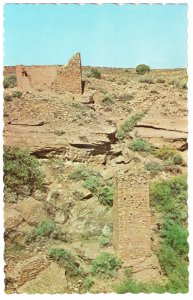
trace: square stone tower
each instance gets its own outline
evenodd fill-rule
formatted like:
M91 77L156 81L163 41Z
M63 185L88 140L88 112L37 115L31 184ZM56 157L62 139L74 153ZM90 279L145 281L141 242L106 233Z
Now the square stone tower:
M131 267L135 278L142 281L146 281L157 280L160 276L161 272L157 258L153 253L151 249L151 220L149 200L149 172L140 173L136 172L131 172L124 175L117 175L115 178L115 193L113 207L113 243L116 253L122 259L124 267Z

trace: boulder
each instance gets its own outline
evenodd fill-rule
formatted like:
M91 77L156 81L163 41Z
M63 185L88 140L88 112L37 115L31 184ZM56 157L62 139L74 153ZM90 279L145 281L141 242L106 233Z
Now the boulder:
M99 203L97 198L94 197L86 201L77 201L75 206L71 210L71 214L68 222L63 225L62 231L67 232L71 236L73 240L84 239L88 239L100 235L104 226L112 221L112 209L107 210L107 208Z
M41 255L43 254L39 254L37 255L32 257L24 261L22 261L16 264L11 274L10 273L10 277L12 280L15 288L19 287L25 284L26 282L31 280L35 278L39 272L46 268L50 263L47 259L46 256Z
M146 139L159 148L162 147L167 144L169 145L172 144L172 147L177 147L175 148L180 149L183 145L187 143L188 132L187 123L187 118L185 119L168 119L170 118L164 119L155 119L151 118L153 119L143 119L143 122L138 122L135 127L133 131L134 135L138 135L142 138Z
M43 207L42 203L38 201L31 197L28 197L28 198L18 201L18 202L15 207L21 214L23 218L29 225L34 226L38 225L40 223L47 218L47 214Z
M87 189L81 186L78 186L74 191L74 193L73 193L77 199L81 200L85 200L91 198L93 196L91 192Z
M33 294L37 293L38 294L49 294L66 293L67 286L67 282L65 272L65 270L56 263L52 262L49 266L38 274L35 279L33 279L27 282L17 290L17 292L22 293Z
M7 230L12 229L18 226L23 220L23 218L20 212L18 212L15 208L14 209L12 204L5 204L4 209L4 222L5 230Z

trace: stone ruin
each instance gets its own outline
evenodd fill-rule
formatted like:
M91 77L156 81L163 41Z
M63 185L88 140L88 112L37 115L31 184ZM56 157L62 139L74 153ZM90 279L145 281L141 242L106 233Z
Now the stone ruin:
M123 267L131 267L133 276L136 280L145 281L155 281L160 279L161 271L157 257L153 253L151 249L151 220L149 200L149 173L145 172L141 174L132 172L125 175L117 175L115 178L115 194L113 208L113 244L116 252L123 262Z
M16 75L17 79L17 87L25 91L34 90L44 90L51 89L57 91L74 93L75 94L83 94L83 87L81 67L81 62L80 53L76 53L69 61L67 65L65 66L48 65L30 66L18 65L14 67L4 67L4 76L11 72Z

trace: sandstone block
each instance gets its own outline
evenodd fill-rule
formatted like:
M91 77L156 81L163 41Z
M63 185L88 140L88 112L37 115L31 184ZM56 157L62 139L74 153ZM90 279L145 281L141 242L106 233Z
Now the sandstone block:
M49 265L49 266L38 274L35 279L33 279L27 282L17 290L19 293L36 294L34 293L41 294L45 294L43 293L49 294L66 293L67 283L65 272L65 269L64 269L57 264L53 262Z
M37 225L47 218L47 214L45 210L43 208L42 203L36 200L31 197L26 198L26 199L18 201L16 208L21 214L24 220L30 225L35 226Z

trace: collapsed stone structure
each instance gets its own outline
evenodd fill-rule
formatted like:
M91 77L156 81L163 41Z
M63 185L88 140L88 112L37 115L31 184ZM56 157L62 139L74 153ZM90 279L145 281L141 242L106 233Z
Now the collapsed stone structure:
M66 66L44 65L34 66L30 66L18 65L14 67L5 67L4 74L5 74L15 71L17 79L17 86L23 90L27 91L32 89L36 90L41 89L41 90L52 89L56 91L67 92L78 94L82 94L83 90L80 53L76 53L69 61Z
M122 259L125 267L132 267L133 277L138 280L147 281L158 280L161 274L161 270L157 258L153 253L151 249L151 219L149 201L149 174L145 172L141 174L132 172L125 175L117 175L115 178L115 194L113 208L114 219L113 230L113 244L118 256Z

